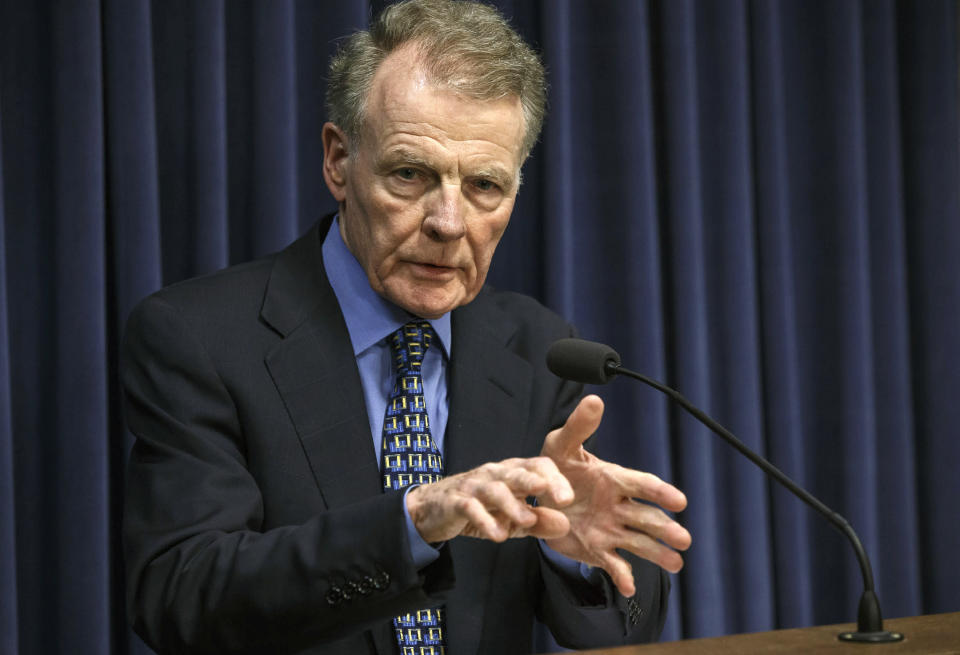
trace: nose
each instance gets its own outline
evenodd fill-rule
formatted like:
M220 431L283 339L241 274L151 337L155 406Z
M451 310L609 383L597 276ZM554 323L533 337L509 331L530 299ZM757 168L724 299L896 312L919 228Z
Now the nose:
M427 212L423 225L424 230L430 238L443 242L453 241L465 236L465 215L464 201L459 186L448 184L441 184L432 204L428 205Z

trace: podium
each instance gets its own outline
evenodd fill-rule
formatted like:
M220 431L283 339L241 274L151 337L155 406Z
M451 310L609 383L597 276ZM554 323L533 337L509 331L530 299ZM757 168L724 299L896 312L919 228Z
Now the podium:
M842 643L836 636L841 632L855 629L853 623L732 635L712 638L692 639L643 645L579 651L587 655L723 655L764 653L791 654L824 653L836 655L881 655L935 653L939 655L960 654L960 612L884 620L884 629L904 633L905 639L901 642L882 644Z

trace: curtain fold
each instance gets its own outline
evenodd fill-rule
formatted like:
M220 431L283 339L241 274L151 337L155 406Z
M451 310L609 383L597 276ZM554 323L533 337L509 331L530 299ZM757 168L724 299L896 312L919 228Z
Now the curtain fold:
M750 11L751 49L753 154L755 183L753 194L757 213L756 232L759 298L759 320L764 327L760 336L763 387L765 449L769 459L800 484L806 484L802 437L805 429L805 418L799 403L797 320L794 295L793 252L788 230L793 217L789 204L791 177L787 172L790 151L787 146L786 88L782 34L784 22L781 3L755 3ZM770 496L774 580L777 587L775 608L778 625L810 625L814 622L812 591L808 583L812 555L805 538L812 518L796 499L775 484Z
M873 63L873 68L865 73L865 97L866 155L871 164L867 172L871 295L874 300L871 310L876 421L877 440L881 450L889 456L878 458L877 479L874 486L878 511L903 518L903 529L886 533L873 550L875 573L883 587L903 599L901 607L922 607L916 464L916 441L914 405L910 387L911 365L907 272L910 266L904 241L906 212L902 199L904 189L899 102L897 92L900 81L896 35L896 10L892 2L884 2L873 12L864 11L864 61ZM882 482L893 479L903 480L898 489Z
M108 338L106 301L104 125L101 16L96 2L54 5L52 18L52 165L49 190L53 197L51 238L40 244L49 276L44 313L35 317L32 329L42 331L35 345L50 349L46 366L42 368L42 394L34 407L45 414L43 437L39 444L42 466L34 470L36 486L26 488L41 495L37 540L42 558L37 587L48 593L36 594L35 619L42 628L43 652L58 643L57 635L70 635L76 643L99 644L109 649L110 599L109 524L108 416L106 343ZM26 633L21 648L32 651Z
M912 27L898 33L901 67L900 105L903 122L902 128L904 191L902 199L908 215L905 232L910 267L908 271L912 373L919 488L917 509L920 525L924 609L957 602L960 574L954 555L960 550L960 537L955 529L943 529L956 524L957 506L946 499L960 498L960 478L955 471L960 455L960 442L956 439L960 408L954 396L960 382L960 344L957 339L960 307L960 276L955 268L960 245L960 156L958 152L957 5L945 2L926 9L907 3L898 6L898 23Z
M957 0L714 0L500 1L496 3L543 55L551 85L544 133L526 166L514 216L493 263L490 283L531 294L575 323L584 337L614 345L626 365L672 385L852 522L870 555L885 616L960 610L958 505L960 346L960 101ZM321 172L326 64L340 37L362 27L386 2L87 0L73 3L0 1L0 652L147 653L125 624L119 533L125 456L132 439L124 429L116 370L121 327L134 303L159 287L277 250L334 207ZM665 640L854 620L861 584L859 570L842 536L653 390L622 380L598 389L608 407L596 444L600 456L665 477L686 491L691 506L679 517L694 535L683 573L675 576ZM540 649L555 650L552 640L540 634Z
M710 174L701 167L701 111L700 98L702 91L697 82L700 47L696 26L696 6L689 0L661 4L655 24L661 62L672 62L668 70L660 70L659 83L662 146L658 163L662 177L660 215L671 217L664 224L663 254L667 265L661 272L667 305L663 311L668 327L668 382L709 413L717 413L711 387L712 369L709 316L713 299L706 278L709 265L705 231L704 177ZM691 533L716 545L713 549L694 548L685 556L687 575L682 611L685 628L695 633L717 634L732 617L723 598L724 567L733 563L726 557L723 535L727 533L724 507L730 500L713 493L722 484L716 464L725 453L706 428L689 416L672 407L675 448L674 475L690 497L702 499L700 503L691 503L683 518Z
M157 99L155 92L154 59L151 44L152 26L149 3L143 0L117 2L112 0L103 5L104 14L105 146L107 175L106 186L108 209L108 265L111 275L115 335L122 329L122 321L136 302L162 285L162 238L160 186L161 180L158 174ZM208 186L209 166L198 173L204 186ZM175 196L167 186L163 202L175 202Z
M18 615L16 603L12 602L17 586L16 515L13 442L12 407L8 382L11 378L7 300L6 258L5 247L0 247L0 382L0 455L0 594L4 601L0 609L0 651L12 653L18 652ZM0 156L0 246L6 245L5 228L3 160ZM2 135L3 95L0 93L0 135ZM0 154L3 145L0 138Z

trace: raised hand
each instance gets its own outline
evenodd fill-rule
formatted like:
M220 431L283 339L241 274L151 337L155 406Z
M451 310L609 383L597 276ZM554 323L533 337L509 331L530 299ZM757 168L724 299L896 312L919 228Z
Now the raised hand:
M659 508L678 512L686 508L686 498L682 492L654 475L626 468L601 460L584 449L581 444L599 427L603 412L603 402L599 397L591 395L583 398L563 427L551 432L547 437L541 454L550 458L573 489L575 500L571 503L556 504L550 497L538 497L540 508L555 508L565 515L570 527L566 534L547 539L547 545L561 554L607 571L620 593L630 598L635 592L631 566L615 549L623 549L673 572L680 571L684 561L676 550L686 550L692 541L689 532Z
M548 457L524 458L516 458L487 464L467 472L451 476L434 483L417 487L408 493L406 499L408 512L422 538L428 542L445 541L461 535L482 538L500 542L510 538L528 536L555 538L566 534L570 527L567 518L557 509L574 501L574 490ZM529 495L549 499L551 507L532 507L525 501Z

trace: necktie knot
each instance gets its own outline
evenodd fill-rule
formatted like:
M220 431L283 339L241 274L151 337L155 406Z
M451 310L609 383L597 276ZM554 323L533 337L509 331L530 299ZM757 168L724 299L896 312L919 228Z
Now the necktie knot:
M388 338L394 354L395 366L398 372L415 370L419 371L424 355L431 344L435 334L430 323L424 320L417 320L409 322L397 330Z

